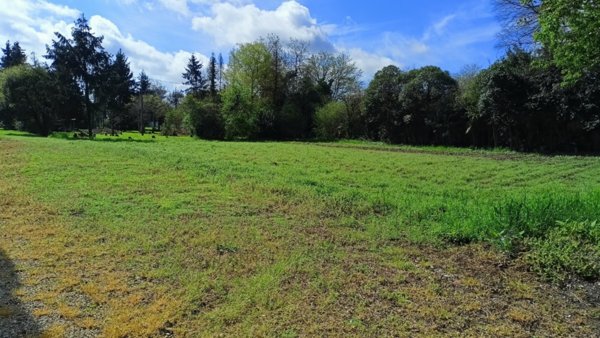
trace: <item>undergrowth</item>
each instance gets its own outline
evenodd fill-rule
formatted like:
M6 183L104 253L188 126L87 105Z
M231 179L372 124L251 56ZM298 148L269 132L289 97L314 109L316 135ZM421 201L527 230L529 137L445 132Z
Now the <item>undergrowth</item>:
M567 221L563 222L556 222L556 226L551 229L543 236L531 238L527 241L531 251L526 255L529 261L537 272L554 282L564 282L574 277L578 277L588 280L598 280L600 276L600 224L596 221Z
M484 241L492 243L512 257L525 255L535 271L545 278L554 282L563 282L569 279L577 278L589 280L596 280L600 278L600 237L596 220L600 220L600 191L593 190L585 193L570 193L551 191L516 197L509 196L497 202L490 208L484 208L479 212L459 221L461 225L455 225L447 232L438 228L436 235L448 242L462 244L477 241Z

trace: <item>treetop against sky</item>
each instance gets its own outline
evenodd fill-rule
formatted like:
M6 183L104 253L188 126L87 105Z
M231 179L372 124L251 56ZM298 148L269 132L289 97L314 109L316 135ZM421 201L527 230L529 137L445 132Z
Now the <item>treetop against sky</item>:
M501 29L495 17L492 0L468 0L446 1L442 0L408 1L378 0L368 2L336 0L222 0L100 0L88 1L66 0L17 0L6 6L0 6L0 41L19 41L28 53L32 52L41 60L56 31L68 35L75 19L83 13L87 16L94 33L105 36L104 45L113 54L122 49L130 58L133 72L137 73L143 69L149 76L170 86L181 85L181 74L192 52L206 65L211 52L222 53L226 57L235 44L250 42L269 34L276 34L286 40L292 38L308 41L314 49L343 52L348 54L363 71L365 81L369 80L376 71L389 64L410 68L433 64L457 73L465 64L478 64L485 67L502 55L502 51L495 48L497 32Z

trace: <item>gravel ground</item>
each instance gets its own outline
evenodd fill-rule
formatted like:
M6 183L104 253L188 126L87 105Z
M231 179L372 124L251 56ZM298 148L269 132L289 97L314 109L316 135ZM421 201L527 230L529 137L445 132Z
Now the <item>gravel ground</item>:
M0 249L0 338L26 338L39 337L48 329L57 324L64 326L66 328L65 337L69 338L73 337L80 338L97 337L100 333L96 330L87 330L77 327L68 321L56 314L37 317L32 315L34 310L42 307L42 303L30 302L24 303L14 296L14 290L21 288L26 293L35 293L37 288L43 289L45 285L38 285L37 287L27 286L22 286L20 282L25 276L23 271L19 271L15 268L15 264L7 258L4 252ZM27 266L27 262L20 262L19 266Z
M4 252L0 251L0 338L33 337L39 336L41 332L39 324L33 317L29 309L15 297L13 293L20 285L19 276L12 261L7 258Z

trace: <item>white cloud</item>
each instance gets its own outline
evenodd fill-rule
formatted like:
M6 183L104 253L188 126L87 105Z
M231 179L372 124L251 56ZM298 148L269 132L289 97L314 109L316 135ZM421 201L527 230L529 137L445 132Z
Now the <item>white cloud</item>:
M284 40L294 38L308 41L316 45L327 45L327 31L333 27L320 25L311 15L309 9L294 0L284 2L274 10L263 10L252 4L237 6L229 2L213 4L211 8L211 16L203 16L195 17L192 21L193 29L209 35L219 47L229 47L239 43L245 43L254 41L269 34L276 34Z
M494 21L483 24L472 25L478 20L489 15L480 7L475 8L463 9L442 18L428 26L420 37L408 36L398 32L386 32L382 34L376 54L385 55L398 62L412 68L427 65L441 65L449 61L454 64L468 64L481 57L477 48L478 44L494 40L499 30L498 26Z
M159 0L160 3L166 8L179 14L186 16L190 14L190 9L189 9L187 0Z
M114 50L121 48L129 58L132 69L136 74L143 70L151 77L162 82L167 86L172 87L181 87L181 76L192 53L187 51L180 50L172 53L160 51L153 46L141 40L136 39L129 34L125 35L120 30L112 21L100 16L92 16L90 19L90 25L95 34L104 36L104 45L106 49ZM196 57L205 65L208 64L208 57L199 53L195 53Z
M58 5L44 1L38 1L37 4L38 9L42 11L46 11L54 14L60 17L75 17L80 14L78 10L70 8L71 7Z
M137 2L137 0L114 0L118 3L122 5L129 5L133 4Z
M53 32L58 32L62 34L69 34L72 26L72 22L81 14L78 10L65 6L57 5L44 0L23 0L21 1L13 1L9 5L5 5L0 8L0 41L3 42L9 40L13 41L18 41L25 50L29 53L33 52L39 58L46 53L45 45L50 43L55 36Z
M391 65L395 65L399 67L403 67L398 62L388 57L373 53L368 52L360 48L348 48L340 47L336 46L336 49L349 55L351 59L355 62L356 66L363 71L363 79L362 79L365 83L371 79L376 72L384 67Z
M443 18L439 21L433 24L432 27L433 32L434 32L439 35L443 34L445 29L451 22L451 21L455 19L457 15L456 14L452 14Z
M382 38L380 51L388 55L397 60L401 60L405 62L410 62L410 60L419 60L423 61L430 53L431 49L428 43L428 39L417 39L419 38L408 37L398 33L392 33L388 32L383 34Z
M205 7L220 3L230 3L236 5L240 5L252 3L252 0L149 0L112 0L121 5L126 6L137 5L150 11L153 11L157 9L166 9L176 13L185 17L189 17L193 12L191 8L192 7L198 8L198 6L204 11Z

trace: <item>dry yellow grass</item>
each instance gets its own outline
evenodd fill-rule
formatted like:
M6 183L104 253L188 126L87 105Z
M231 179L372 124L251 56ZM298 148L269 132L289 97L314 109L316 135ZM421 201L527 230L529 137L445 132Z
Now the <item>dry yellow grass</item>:
M17 142L2 141L0 149L0 209L0 228L2 232L0 246L12 260L18 262L18 268L26 271L22 283L26 288L20 292L24 302L40 301L42 307L35 309L34 314L39 317L57 315L69 324L55 324L41 333L48 337L61 337L69 330L98 328L95 332L107 337L153 336L168 323L174 322L182 303L166 286L147 284L141 286L129 284L135 272L122 265L120 257L104 254L105 249L95 237L73 237L68 222L55 211L37 202L20 189L24 182L19 174L20 166L24 163L21 145ZM68 304L73 295L83 300L80 304ZM12 311L2 308L0 315L9 316ZM89 316L83 317L85 311Z
M12 315L14 311L11 309L7 307L0 307L0 316L5 317L11 316Z

